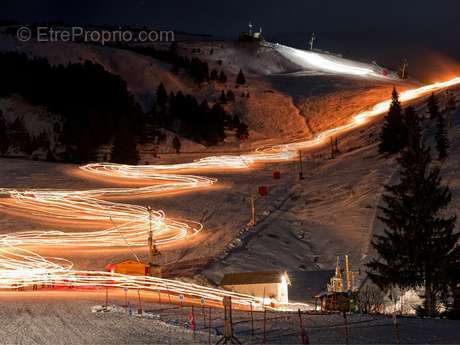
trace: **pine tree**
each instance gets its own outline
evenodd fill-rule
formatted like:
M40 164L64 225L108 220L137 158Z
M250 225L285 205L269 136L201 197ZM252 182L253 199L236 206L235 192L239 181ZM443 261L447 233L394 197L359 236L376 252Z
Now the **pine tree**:
M229 102L233 102L235 99L235 95L232 90L228 90L226 96L226 97Z
M212 69L210 73L210 80L214 81L217 80L218 80L219 77L218 72L216 69Z
M240 120L238 115L236 114L235 113L232 119L231 127L237 129L239 126L241 121Z
M436 142L436 148L438 152L438 159L441 161L448 157L449 142L447 130L447 126L446 121L443 115L438 115L437 120L437 128L435 136Z
M180 140L178 136L176 136L173 138L172 145L177 154L179 154L181 149L181 144Z
M227 77L225 73L221 70L219 76L219 82L225 84L227 81Z
M116 136L113 144L111 158L111 162L123 164L137 165L140 159L137 149L137 143L134 136L129 128L121 126Z
M221 104L226 104L227 102L227 98L225 93L222 89L221 94L219 100Z
M457 105L456 104L456 98L455 96L451 91L448 96L447 102L446 105L446 110L448 118L447 123L448 121L448 128L452 128L454 125L453 115L452 114L455 110Z
M236 132L235 134L237 138L242 139L246 139L249 135L248 127L244 122L240 122L237 127Z
M29 134L26 128L24 120L22 117L18 117L9 125L8 129L9 135L9 139L12 145L15 146L25 153L29 154L31 153L30 149L30 145L31 139Z
M413 106L408 106L405 110L404 114L404 118L405 124L407 131L407 144L409 147L413 145L418 145L421 139L422 134L421 133L420 119Z
M402 115L402 110L401 105L399 101L399 95L394 87L392 94L392 102L384 123L380 137L379 153L384 153L393 154L398 152L402 150L406 144L407 140L407 130L404 123Z
M236 84L240 85L244 85L246 82L246 80L244 74L241 69L240 70L237 77L236 82Z
M161 111L164 112L166 108L166 105L168 101L168 96L167 92L163 83L161 82L158 87L156 93L156 103L160 108Z
M434 93L432 93L427 102L428 113L430 114L430 118L432 119L436 119L440 114L438 102L437 98Z
M442 185L439 168L430 168L431 161L428 147L421 140L405 150L399 160L401 172L399 184L385 187L386 193L383 197L385 206L381 207L382 215L378 218L385 224L384 235L375 235L372 244L380 257L367 264L369 277L386 292L393 287L408 288L424 288L424 308L427 314L433 316L436 312L436 306L442 293L458 279L458 268L460 264L460 248L457 244L460 238L460 234L455 232L456 216L447 217L442 214L450 202L452 197L448 187Z
M456 108L456 99L454 95L453 94L449 94L446 106L446 110L449 112L451 112L455 110Z
M0 111L0 154L2 154L2 155L6 153L10 145L8 132L7 129L7 124L5 119L1 110Z

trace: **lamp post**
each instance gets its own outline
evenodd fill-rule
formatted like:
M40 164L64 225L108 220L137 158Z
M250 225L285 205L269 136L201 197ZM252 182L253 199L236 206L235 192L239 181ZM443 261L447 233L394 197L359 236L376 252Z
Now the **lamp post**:
M303 174L303 170L302 157L302 153L299 149L299 180L303 180L304 179Z

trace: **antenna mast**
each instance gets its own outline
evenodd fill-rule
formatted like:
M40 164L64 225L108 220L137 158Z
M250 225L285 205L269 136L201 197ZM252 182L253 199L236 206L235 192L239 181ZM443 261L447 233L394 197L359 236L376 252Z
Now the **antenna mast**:
M310 38L309 43L310 49L312 52L313 48L314 42L316 39L315 33L313 32Z

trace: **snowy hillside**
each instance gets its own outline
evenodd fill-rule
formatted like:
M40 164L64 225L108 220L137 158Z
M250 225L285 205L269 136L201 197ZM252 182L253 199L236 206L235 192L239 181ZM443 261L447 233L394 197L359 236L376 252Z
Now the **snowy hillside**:
M190 57L197 57L209 63L209 68L223 70L228 76L228 84L209 83L199 86L183 74L171 73L171 65L152 58L125 50L73 43L19 43L6 36L0 36L0 51L12 51L24 52L31 56L46 57L52 64L64 64L89 60L100 64L108 71L122 77L145 111L150 109L158 83L163 82L167 90L176 92L180 90L193 95L200 101L205 99L212 103L217 101L222 91L232 90L236 96L235 101L225 106L229 112L238 114L242 120L249 125L250 142L271 139L282 141L292 137L304 137L319 129L316 117L322 117L326 112L329 116L336 117L332 112L341 111L341 104L345 101L349 103L365 94L373 94L369 102L377 102L387 98L393 84L399 82L389 77L383 77L378 75L376 66L359 63L329 55L307 52L280 45L266 43L257 48L244 46L231 42L181 42L178 48L179 54ZM235 85L236 74L241 69L245 72L248 82L242 86ZM243 149L248 144L228 141L224 149L236 150ZM358 103L350 111L355 112L364 110L368 101ZM171 148L163 146L159 152L168 152ZM196 151L195 147L184 147L184 151ZM251 97L239 97L244 93L248 93Z
M342 58L342 57L322 53L315 51L308 51L292 48L284 45L277 44L272 45L273 49L279 53L289 61L295 64L301 68L301 70L321 72L342 75L346 75L359 76L365 78L372 78L392 80L398 79L397 75L389 70L376 65L366 64Z

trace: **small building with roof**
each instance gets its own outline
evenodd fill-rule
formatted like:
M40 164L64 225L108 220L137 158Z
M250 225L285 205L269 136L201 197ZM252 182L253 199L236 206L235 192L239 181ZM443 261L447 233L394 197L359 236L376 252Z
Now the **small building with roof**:
M262 35L262 29L260 26L259 31L253 31L253 26L251 22L250 21L248 26L249 30L246 32L241 32L239 36L239 41L242 42L259 42L264 41L264 39Z
M290 284L289 278L286 272L274 271L264 271L262 272L248 272L232 273L224 275L219 285L224 289L234 292L245 294L267 299L273 299L280 303L288 303L288 287Z

